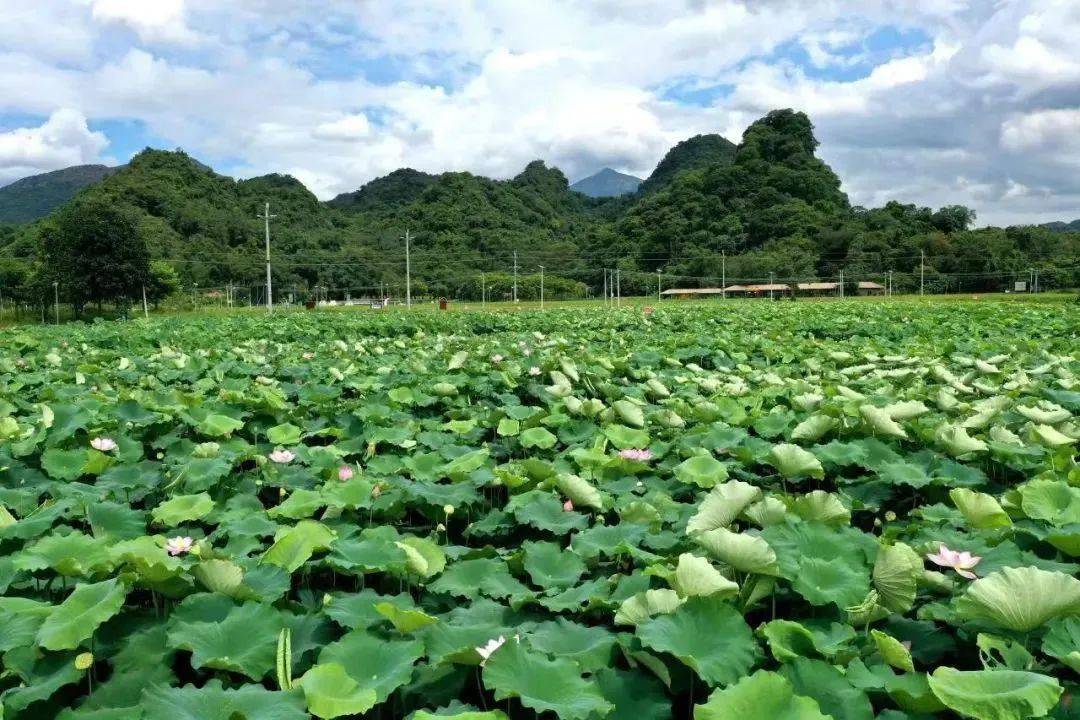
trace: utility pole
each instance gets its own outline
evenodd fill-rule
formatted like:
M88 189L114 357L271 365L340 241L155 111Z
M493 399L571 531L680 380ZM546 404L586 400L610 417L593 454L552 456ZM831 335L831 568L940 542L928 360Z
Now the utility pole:
M411 275L410 252L410 240L411 236L408 227L403 238L405 242L406 272L406 294L407 308L411 308Z
M266 202L264 208L264 213L258 217L264 220L265 236L265 253L266 275L266 289L267 293L266 304L268 314L272 314L273 310L271 269L270 246L270 220L276 216L270 214L270 203Z
M481 280L482 302L482 308L486 308L486 278L485 273L481 273Z
M617 306L621 307L621 269L617 268L615 271L616 275L616 302Z
M658 268L656 272L657 272L657 295L658 303L661 302L661 269Z
M142 301L144 312L144 317L148 319L148 309L145 283L142 286Z
M839 290L840 298L843 299L845 295L844 278L843 272L842 268L839 272Z
M924 251L920 250L920 296L923 296L924 292L924 273L925 267L924 263L925 255Z
M58 282L54 281L53 285L54 289L54 300L55 322L58 325L60 321L59 318L59 311L58 288Z
M726 250L722 250L722 281L721 285L722 293L722 299L726 299Z
M774 277L774 273L770 272L769 281L769 294L770 300L774 299L773 283Z
M514 259L513 276L513 302L518 303L518 268L517 251L514 249L513 255Z
M603 268L603 288L604 304L607 305L609 297L608 296L608 272L607 268Z
M544 273L545 267L542 265L539 266L540 272L540 309L543 310L544 308Z

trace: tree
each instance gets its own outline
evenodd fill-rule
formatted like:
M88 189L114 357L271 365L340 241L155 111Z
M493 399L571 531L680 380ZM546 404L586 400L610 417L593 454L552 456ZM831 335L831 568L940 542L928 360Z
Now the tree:
M148 281L146 285L147 299L157 307L160 301L178 292L181 287L181 280L175 269L165 261L154 260L150 264Z
M137 215L120 205L92 198L81 198L62 208L41 230L41 258L45 276L51 282L59 282L62 296L71 302L78 315L88 303L118 302L123 303L137 297L149 277L150 259L146 244L139 233Z

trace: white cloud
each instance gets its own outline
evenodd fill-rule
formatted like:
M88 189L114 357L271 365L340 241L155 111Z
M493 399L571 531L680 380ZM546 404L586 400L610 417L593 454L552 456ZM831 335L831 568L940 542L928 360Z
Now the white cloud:
M105 23L117 23L125 25L137 33L142 40L176 43L192 43L199 37L186 25L184 0L90 0L93 20Z
M226 159L238 173L291 172L324 198L402 166L432 171L460 169L507 178L538 157L576 178L608 165L644 176L675 141L700 132L721 132L736 141L747 124L772 108L789 106L809 112L822 142L821 153L835 167L856 203L878 203L891 198L931 205L955 202L976 206L981 220L1001 221L1062 212L1063 198L1078 198L1075 109L1080 103L1080 4L1063 0L1013 0L1007 3L955 0L784 0L657 3L649 0L553 0L543 3L508 3L501 0L404 0L387 4L346 0L154 0L15 0L17 27L40 28L62 23L61 47L0 29L0 112L43 115L73 107L93 118L139 119L152 134L218 165ZM916 32L916 47L866 51L868 37L882 26ZM679 100L681 88L706 89L724 87L707 106ZM856 80L832 71L854 71L868 63L877 65ZM809 63L785 52L800 44Z
M71 166L101 162L100 154L108 143L104 134L90 130L85 116L79 111L68 109L55 111L40 127L19 128L0 134L0 185L24 176Z

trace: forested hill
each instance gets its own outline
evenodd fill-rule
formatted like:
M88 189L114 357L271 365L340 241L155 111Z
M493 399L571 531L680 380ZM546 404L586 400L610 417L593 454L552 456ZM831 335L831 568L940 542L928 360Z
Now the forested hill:
M31 222L47 215L57 207L71 200L80 189L102 180L116 169L103 165L80 165L23 178L0 188L0 223L20 223Z
M318 284L337 293L364 294L382 286L401 287L404 277L404 231L409 229L414 289L458 297L479 293L479 274L512 273L515 257L522 275L539 271L601 288L604 268L619 268L625 293L655 288L655 270L662 270L669 283L715 285L726 268L726 278L808 279L834 276L842 268L848 277L880 280L887 270L898 272L897 291L910 290L923 252L928 289L966 287L989 289L1011 286L1012 272L1043 268L1042 287L1077 285L1076 267L1080 267L1080 233L1033 227L971 229L975 213L960 206L935 210L896 202L874 209L852 207L837 175L819 158L811 120L801 112L779 109L750 125L737 146L717 135L700 135L675 145L634 195L592 199L570 189L565 174L537 159L510 180L495 180L457 171L435 175L401 169L324 204L291 176L271 175L240 181L219 174L183 153L146 149L120 170L85 188L65 208L69 219L107 207L129 215L152 256L173 265L185 286L262 285L263 223L258 217L266 202L271 203L275 286L303 294ZM39 292L52 269L35 260L43 231L56 241L55 218L0 230L0 281L8 294Z

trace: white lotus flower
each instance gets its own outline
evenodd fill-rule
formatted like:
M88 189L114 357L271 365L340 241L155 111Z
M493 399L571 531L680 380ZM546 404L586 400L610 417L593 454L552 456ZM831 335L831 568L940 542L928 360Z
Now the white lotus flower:
M91 440L90 444L93 448L101 452L110 452L116 450L118 446L115 441L110 438L96 437Z

